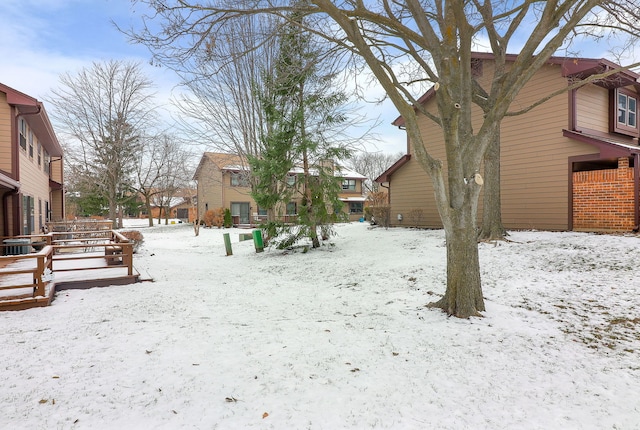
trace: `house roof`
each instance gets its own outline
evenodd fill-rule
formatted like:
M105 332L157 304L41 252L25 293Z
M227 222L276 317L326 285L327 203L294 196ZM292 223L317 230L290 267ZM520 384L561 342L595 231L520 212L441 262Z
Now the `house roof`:
M633 154L640 154L640 147L633 145L621 140L617 139L613 136L598 136L581 132L566 130L563 130L563 136L585 143L586 143L596 146L600 151L600 156L603 158L629 156Z
M236 154L226 153L205 152L202 157L192 179L197 180L199 176L204 163L208 161L214 164L218 169L223 170L241 170L239 169L231 169L228 167L237 167L247 165L243 161L242 157Z
M0 174L0 187L6 187L10 189L14 189L16 190L20 188L20 183L9 177L1 173Z
M249 171L249 167L243 158L237 154L205 152L199 164L193 177L194 180L197 180L204 162L208 160L212 162L218 169L229 171ZM357 172L339 166L334 172L334 176L349 179L360 179L365 180L367 177ZM303 173L303 168L295 166L288 172L291 174L299 174ZM317 174L312 171L312 174Z
M607 88L616 88L634 85L640 92L640 75L630 70L623 70L622 66L605 59L582 58L570 57L550 57L547 63L561 66L561 77L580 79L586 79L592 76L618 70L607 77L593 82L594 84ZM435 89L432 87L416 101L420 104L424 104L435 95ZM471 54L473 59L480 59L493 60L495 54L476 52ZM403 117L399 116L391 124L400 127L405 123ZM516 60L518 56L517 54L506 54L506 62L512 62Z
M411 159L411 154L406 154L403 156L384 172L381 175L374 179L374 182L380 183L389 182L390 176L398 170Z
M337 177L341 177L347 179L360 179L365 180L368 178L367 177L355 171L348 169L340 167L333 173Z
M339 200L345 202L362 202L366 201L366 197L364 196L356 196L352 197L340 197Z
M31 129L33 130L39 141L50 155L56 157L60 157L64 154L62 148L56 136L43 104L36 99L4 84L0 83L0 91L6 94L8 104L15 107L25 120Z

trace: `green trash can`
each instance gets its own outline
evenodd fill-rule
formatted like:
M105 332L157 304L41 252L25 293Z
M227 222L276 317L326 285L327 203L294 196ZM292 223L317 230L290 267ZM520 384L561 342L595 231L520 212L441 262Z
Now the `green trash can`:
M252 232L253 236L254 244L256 252L257 253L263 252L264 248L262 234L261 230L255 230Z

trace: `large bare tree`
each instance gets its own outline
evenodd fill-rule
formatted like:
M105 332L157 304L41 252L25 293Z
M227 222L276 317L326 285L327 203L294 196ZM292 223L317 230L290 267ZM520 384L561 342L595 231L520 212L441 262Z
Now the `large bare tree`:
M191 170L188 165L191 156L185 145L180 142L176 137L166 134L155 136L147 136L141 137L142 143L136 157L131 183L131 188L143 198L148 216L149 227L154 226L151 214L152 204L160 203L164 205L169 201L171 196L167 200L166 196L175 194L180 187L188 188Z
M373 181L378 177L404 155L402 152L396 154L392 154L380 152L374 152L360 151L352 155L347 164L353 170L367 177L363 184L367 192L373 193L379 191L379 184Z
M174 102L182 114L181 127L196 143L218 152L236 153L246 160L248 156L258 156L262 149L261 140L266 122L256 94L265 92L264 79L273 73L273 63L277 53L277 32L282 20L271 15L243 16L209 37L204 48L194 52L194 56L176 62L176 57L162 57L157 60L176 69L189 93L180 95Z
M140 147L140 137L143 131L150 126L154 111L151 103L153 95L151 81L145 77L139 64L114 60L101 63L96 62L74 74L67 72L60 77L60 87L52 91L53 96L50 102L55 109L52 116L61 124L63 133L69 136L67 151L69 161L77 166L78 170L95 179L97 187L108 201L110 218L113 222L113 228L118 228L117 217L117 209L128 188L130 176Z
M405 1L375 0L364 2L360 0L309 0L306 9L308 28L353 54L367 66L402 116L416 158L434 184L436 201L445 231L447 247L447 287L444 297L431 305L459 317L479 315L485 308L481 285L476 222L478 199L483 182L481 164L489 145L497 140L502 118L512 114L509 107L519 92L542 66L574 35L589 35L594 31L612 31L616 29L633 35L640 8L637 1L567 0L542 1L538 0L494 1L485 0ZM191 2L184 0L172 6L157 0L146 0L158 13L159 33L144 28L138 33L140 42L158 41L158 35L188 36L179 43L188 43L190 49L198 49L198 43L241 16L272 13L285 19L292 8L290 2L273 0ZM487 87L482 87L475 79L472 56L474 45L480 39L485 41L493 55L495 69ZM445 144L446 160L437 159L430 151L418 120L422 114L441 130ZM415 82L430 82L434 85L436 111L427 111L417 98L412 86ZM472 126L472 112L477 105L485 112L480 125ZM514 61L508 61L507 52L510 48L520 54Z

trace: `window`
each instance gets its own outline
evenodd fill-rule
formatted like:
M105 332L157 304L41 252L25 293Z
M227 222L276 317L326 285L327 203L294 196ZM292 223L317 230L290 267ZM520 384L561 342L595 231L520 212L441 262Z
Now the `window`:
M231 186L238 187L249 187L249 181L247 175L243 173L239 172L231 172L231 178L230 180Z
M638 110L638 94L632 92L621 88L614 91L614 99L613 97L615 107L612 131L615 132L633 136L638 136Z
M359 214L363 213L363 202L349 202L349 213L352 214Z
M296 184L296 176L294 175L287 175L286 180L286 185L290 187L294 187Z
M231 213L232 217L237 218L233 221L242 224L248 224L250 220L249 218L250 212L250 204L247 202L231 202Z
M258 216L267 216L267 209L260 207L258 207L258 213L257 211Z
M288 202L286 208L286 214L289 215L296 215L297 213L297 206L296 202Z
M38 143L37 150L37 158L38 166L41 166L42 162L42 145L39 141Z
M43 208L42 201L39 197L38 202L38 231L43 231Z
M20 128L19 133L19 139L20 147L24 150L26 151L27 139L26 140L27 133L27 129L26 122L24 119L20 119L20 123L19 128Z
M343 190L354 191L356 190L356 180L354 179L344 179L342 183L342 188Z
M28 137L29 137L28 141L29 145L29 157L32 158L33 158L34 154L34 136L32 131L30 130L29 129Z
M33 233L34 227L34 217L35 207L34 197L26 195L22 195L23 213L22 219L23 227L23 235L29 235Z

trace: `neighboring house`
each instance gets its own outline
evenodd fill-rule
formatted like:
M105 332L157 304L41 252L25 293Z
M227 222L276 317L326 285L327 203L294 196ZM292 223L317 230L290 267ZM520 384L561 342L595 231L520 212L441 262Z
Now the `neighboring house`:
M169 210L168 214L168 218L178 219L185 222L194 222L197 218L195 203L191 201L195 198L195 190L186 189L184 190L179 190L176 195L169 200L168 204L163 203L163 207L160 207L159 199L153 198L151 200L151 212L152 218L157 219L160 217L162 219L166 218L167 205ZM141 217L147 217L147 213L141 213Z
M40 232L47 221L58 221L64 219L63 160L63 152L42 103L36 99L0 83L0 223L3 236L26 235Z
M250 225L266 218L266 210L259 208L251 196L251 190L248 176L249 170L247 164L240 156L233 154L205 152L202 157L193 178L197 183L198 218L203 219L205 211L220 208L230 209L234 224L239 225ZM342 179L342 191L339 198L345 203L343 211L348 214L349 220L356 220L363 216L365 199L362 184L366 177L355 172L342 169L334 174ZM286 204L284 221L288 221L297 215L298 206L301 202L301 198L295 198ZM298 179L303 171L299 169L293 169L289 174L292 186L299 182Z
M603 231L607 230L630 231L639 226L640 160L638 106L640 99L639 75L629 71L620 71L604 79L561 94L551 99L524 115L504 118L501 128L501 188L503 225L507 228L520 229ZM421 210L420 226L437 228L442 226L437 210L431 180L415 158L411 142L407 142L407 154L375 180L388 188L392 225L410 225L406 215L416 210ZM621 67L605 59L561 58L553 57L525 86L512 105L512 110L520 109L557 90L566 88L569 83ZM445 160L442 130L423 116L421 127L433 156ZM478 81L484 85L491 77L493 55L477 53L473 59ZM432 88L420 100L428 110L436 111L434 93ZM403 118L398 118L393 124L402 128ZM481 220L482 196L478 211ZM517 56L509 56L511 62Z

